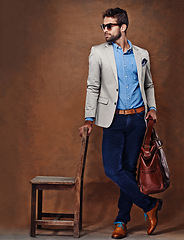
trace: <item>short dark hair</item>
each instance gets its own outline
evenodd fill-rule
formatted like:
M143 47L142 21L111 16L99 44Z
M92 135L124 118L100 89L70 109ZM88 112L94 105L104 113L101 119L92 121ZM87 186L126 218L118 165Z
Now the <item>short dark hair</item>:
M117 7L118 8L111 8L106 10L103 14L103 20L106 16L107 17L117 18L117 23L121 26L122 24L126 24L127 28L126 29L127 31L129 23L128 16L126 10L122 9L121 9ZM126 31L125 32L126 34Z

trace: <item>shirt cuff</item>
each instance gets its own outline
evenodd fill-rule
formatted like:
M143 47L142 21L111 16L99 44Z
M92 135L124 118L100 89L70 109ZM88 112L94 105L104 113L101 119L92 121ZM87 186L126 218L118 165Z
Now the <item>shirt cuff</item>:
M84 119L86 120L84 121L92 121L93 123L94 118L90 117L88 117Z
M156 113L156 108L154 107L150 107L149 110L153 109L153 111L154 109Z

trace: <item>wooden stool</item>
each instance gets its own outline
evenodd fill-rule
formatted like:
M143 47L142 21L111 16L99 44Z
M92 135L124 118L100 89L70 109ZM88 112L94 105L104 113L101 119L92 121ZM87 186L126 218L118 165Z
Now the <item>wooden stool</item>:
M34 178L30 181L32 185L31 206L31 234L30 232L31 237L35 237L36 227L40 229L42 225L47 226L62 226L66 227L70 226L74 227L74 237L80 237L79 232L82 228L82 210L83 188L83 179L85 163L88 143L87 128L85 128L84 133L82 137L81 149L80 154L80 161L78 165L76 176L75 178L71 177L62 177L42 176L38 176ZM75 192L74 203L74 214L50 213L42 212L42 204L43 190L71 190ZM51 220L42 219L42 217L47 218L55 218ZM36 193L38 189L38 199L36 202ZM37 219L36 216L36 203L37 205ZM71 219L66 221L66 218Z

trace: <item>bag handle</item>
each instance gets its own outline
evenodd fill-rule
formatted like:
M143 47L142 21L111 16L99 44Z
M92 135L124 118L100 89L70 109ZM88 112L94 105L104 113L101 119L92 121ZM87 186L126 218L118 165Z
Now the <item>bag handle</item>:
M154 121L152 117L150 117L149 116L148 121L147 127L145 135L144 142L143 146L145 150L149 150L150 148L151 137L153 129Z

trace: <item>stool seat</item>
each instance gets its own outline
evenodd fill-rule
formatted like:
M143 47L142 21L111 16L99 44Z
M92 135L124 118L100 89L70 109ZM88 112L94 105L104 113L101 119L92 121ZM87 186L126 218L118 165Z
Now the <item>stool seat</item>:
M74 185L75 183L75 178L71 177L65 177L49 176L37 176L31 180L29 181L33 184L55 184L70 185Z

